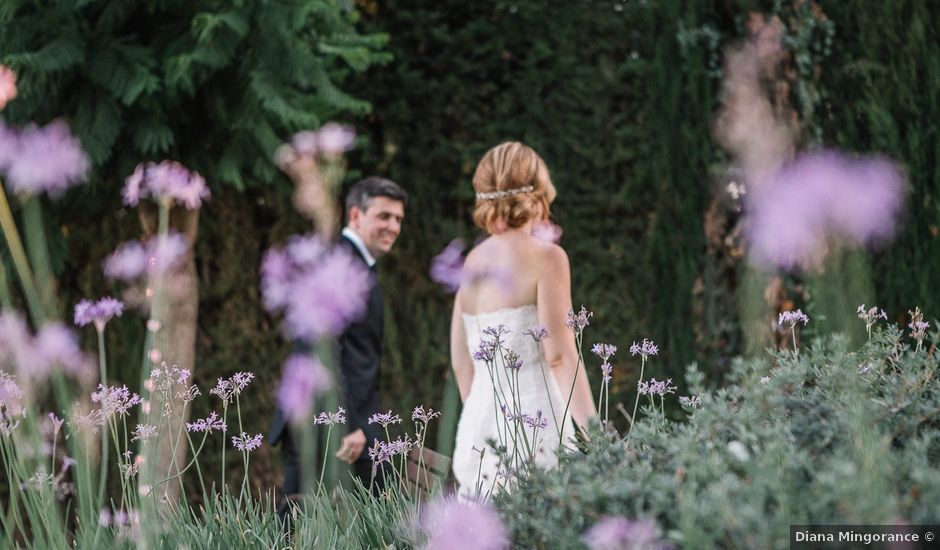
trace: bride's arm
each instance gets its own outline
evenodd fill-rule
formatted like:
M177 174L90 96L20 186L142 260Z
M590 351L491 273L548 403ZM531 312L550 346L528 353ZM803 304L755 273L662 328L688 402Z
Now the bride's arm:
M551 366L564 401L571 395L570 411L573 418L580 427L586 427L589 419L597 415L590 385L584 366L578 367L578 353L573 333L565 325L566 314L572 310L570 270L568 257L564 250L556 245L552 245L545 250L539 272L537 291L537 305L539 322L549 330L549 337L543 341L546 360Z
M466 400L471 387L473 376L473 366L467 344L467 340L460 303L459 290L455 297L452 317L450 338L451 358L452 367L462 402Z

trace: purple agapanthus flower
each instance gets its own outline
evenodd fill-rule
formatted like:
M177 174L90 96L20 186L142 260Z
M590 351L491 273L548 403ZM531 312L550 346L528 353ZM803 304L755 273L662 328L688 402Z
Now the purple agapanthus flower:
M488 503L465 502L445 497L433 502L426 506L421 515L419 522L421 528L428 538L424 550L503 550L509 548L510 543L507 531L495 509Z
M495 359L496 348L493 343L485 340L481 340L478 349L472 354L472 358L476 361L491 362Z
M700 396L680 396L678 399L681 405L690 408L695 408L701 404L701 400Z
M795 328L796 324L802 322L805 326L809 320L808 316L799 309L795 311L785 311L780 313L778 317L778 325L782 326L787 324L789 329Z
M118 279L127 282L133 282L145 274L151 277L159 276L179 265L189 248L188 240L180 234L171 232L163 237L159 236L152 238L143 244L137 241L128 241L119 246L111 255L107 257L103 265L103 273L110 279Z
M586 327L590 324L589 320L593 313L589 311L582 305L580 310L577 314L572 310L566 314L565 324L571 331L577 335L580 335Z
M523 422L530 428L535 429L544 429L548 427L548 423L547 418L543 416L542 410L537 410L536 415L523 414L522 417Z
M227 425L216 412L212 412L209 416L191 423L187 423L186 427L189 432L201 432L212 433L212 431L217 430L224 433L227 429Z
M412 417L412 421L420 421L426 423L435 418L440 416L442 414L430 408L429 407L426 411L423 405L417 407L413 410Z
M243 431L239 436L234 436L231 438L233 446L241 452L250 452L258 448L262 445L263 435L259 434L252 436Z
M463 252L465 248L463 240L458 238L453 240L445 247L443 251L432 259L430 274L432 279L443 286L450 292L456 292L463 282L464 272L463 268L464 262Z
M606 517L592 527L584 536L585 544L592 550L654 550L670 548L660 540L660 530L657 524L651 520L638 520L632 521L618 515L617 517Z
M525 335L531 336L536 343L538 343L545 339L549 337L549 332L547 328L541 325L535 325L522 333Z
M78 377L83 377L89 374L92 367L89 359L81 350L78 344L78 340L74 333L61 323L55 322L43 326L32 341L33 353L32 357L33 361L30 365L20 365L24 373L31 368L34 377L41 377L48 373L55 365L60 366L67 374Z
M903 203L904 176L895 163L883 157L852 158L834 151L822 151L802 154L786 165L749 195L747 233L752 259L759 264L789 268L813 263L825 250L828 238L863 246L891 237Z
M369 424L377 423L385 427L391 424L398 424L402 421L399 415L393 414L391 410L386 413L377 413L370 416L368 420Z
M311 412L314 397L321 393L330 387L331 382L329 374L319 361L307 355L294 354L288 358L283 367L283 376L277 395L278 403L286 418L294 423L306 419Z
M322 425L331 426L339 424L346 424L346 411L340 406L336 412L322 412L315 418L314 423L317 425Z
M317 144L320 152L327 156L338 156L351 149L356 137L355 131L351 126L330 122L321 127L317 133Z
M365 312L367 296L373 282L368 269L345 248L325 249L317 238L293 239L284 252L276 247L267 252L262 269L261 291L265 305L271 312L284 314L284 331L289 338L310 342L339 334L350 323L358 319Z
M5 168L10 192L29 195L45 193L54 198L61 196L68 188L84 180L90 168L90 163L77 139L72 135L65 121L57 120L40 129L32 126L23 129L16 136L15 141L7 140L6 145L14 147L6 157Z
M131 441L145 441L157 436L157 427L152 425L144 424L137 424L135 429L132 433L132 437Z
M614 355L617 351L617 347L609 344L603 343L595 343L592 349L592 353L593 353L602 359L604 363L608 362L610 357Z
M79 302L74 309L74 321L77 326L84 326L93 323L98 331L103 331L106 324L111 318L121 316L123 312L124 306L123 302L111 297L104 297L95 302L86 299Z
M560 240L563 233L562 227L547 220L534 224L532 231L532 236L537 239L546 242L556 244L561 241Z
M91 401L98 404L102 413L106 418L116 414L124 417L129 411L130 408L141 403L141 399L138 394L130 392L126 385L120 387L116 386L106 386L99 383L97 391L91 394Z
M198 209L204 200L210 197L210 192L204 179L196 172L191 172L178 162L166 160L159 163L150 162L138 165L133 174L126 179L124 188L122 192L124 203L129 206L136 206L142 198L151 197L157 201L171 200L190 210Z
M612 367L613 366L606 362L601 365L602 375L602 379L604 383L609 383L612 378L611 373L612 375Z
M385 442L375 439L373 446L368 449L368 455L373 464L373 468L385 461L389 461L393 455L391 447Z
M632 356L641 355L645 360L649 357L658 355L659 348L655 345L653 341L644 338L640 344L633 342L630 349L630 352Z

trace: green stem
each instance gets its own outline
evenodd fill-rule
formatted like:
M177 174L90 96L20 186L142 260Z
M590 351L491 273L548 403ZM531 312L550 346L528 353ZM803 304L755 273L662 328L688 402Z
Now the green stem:
M628 432L628 438L636 422L636 414L638 405L639 397L639 390L637 393L634 407L633 412L630 419L630 428ZM643 381L643 377L645 368L646 357L642 355L641 364L641 372L640 377L638 382L638 386Z
M204 445L208 435L208 431L206 431L198 449L194 453L193 457L189 463L177 474L168 477L154 484L148 493L147 496L151 494L161 485L183 475L195 463L197 463L198 456Z
M58 317L54 291L54 277L48 250L48 246L42 216L41 198L37 195L32 195L25 199L23 206L23 219L26 245L29 256L35 269L35 280L46 317L52 319Z
M12 212L3 187L0 181L0 228L6 239L7 244L10 251L17 274L27 300L27 306L36 326L41 326L46 319L39 293L35 285L35 281L21 240L15 224Z
M562 422L567 424L568 413L569 407L572 399L575 386L577 382L580 366L583 360L582 339L582 333L578 332L575 337L578 350L578 359L574 376L570 387L569 394L562 417ZM558 447L560 452L564 442L561 437L559 438Z
M0 258L0 310L5 311L9 311L13 309L12 295L6 275L6 266L1 255Z
M108 466L108 447L107 432L102 425L101 434L101 447L100 468L98 494L98 503L103 503L107 480ZM107 386L107 373L104 336L102 330L98 330L99 364L99 369L100 383L103 388Z

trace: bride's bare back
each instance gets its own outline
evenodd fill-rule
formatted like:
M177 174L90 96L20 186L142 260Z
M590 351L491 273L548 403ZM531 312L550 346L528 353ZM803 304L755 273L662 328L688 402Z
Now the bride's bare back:
M552 245L541 241L522 231L507 231L501 234L490 236L474 248L467 257L464 268L467 278L459 296L463 312L471 315L532 304L536 304L539 274L545 264L544 257Z

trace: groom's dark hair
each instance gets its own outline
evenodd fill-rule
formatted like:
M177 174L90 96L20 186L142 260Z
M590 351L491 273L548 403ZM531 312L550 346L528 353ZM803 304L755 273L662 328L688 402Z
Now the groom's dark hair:
M380 196L399 201L406 205L407 201L407 193L396 183L388 179L372 176L361 180L357 182L352 186L347 194L345 202L345 213L348 214L352 207L356 207L365 212L371 204L371 200L375 197Z

